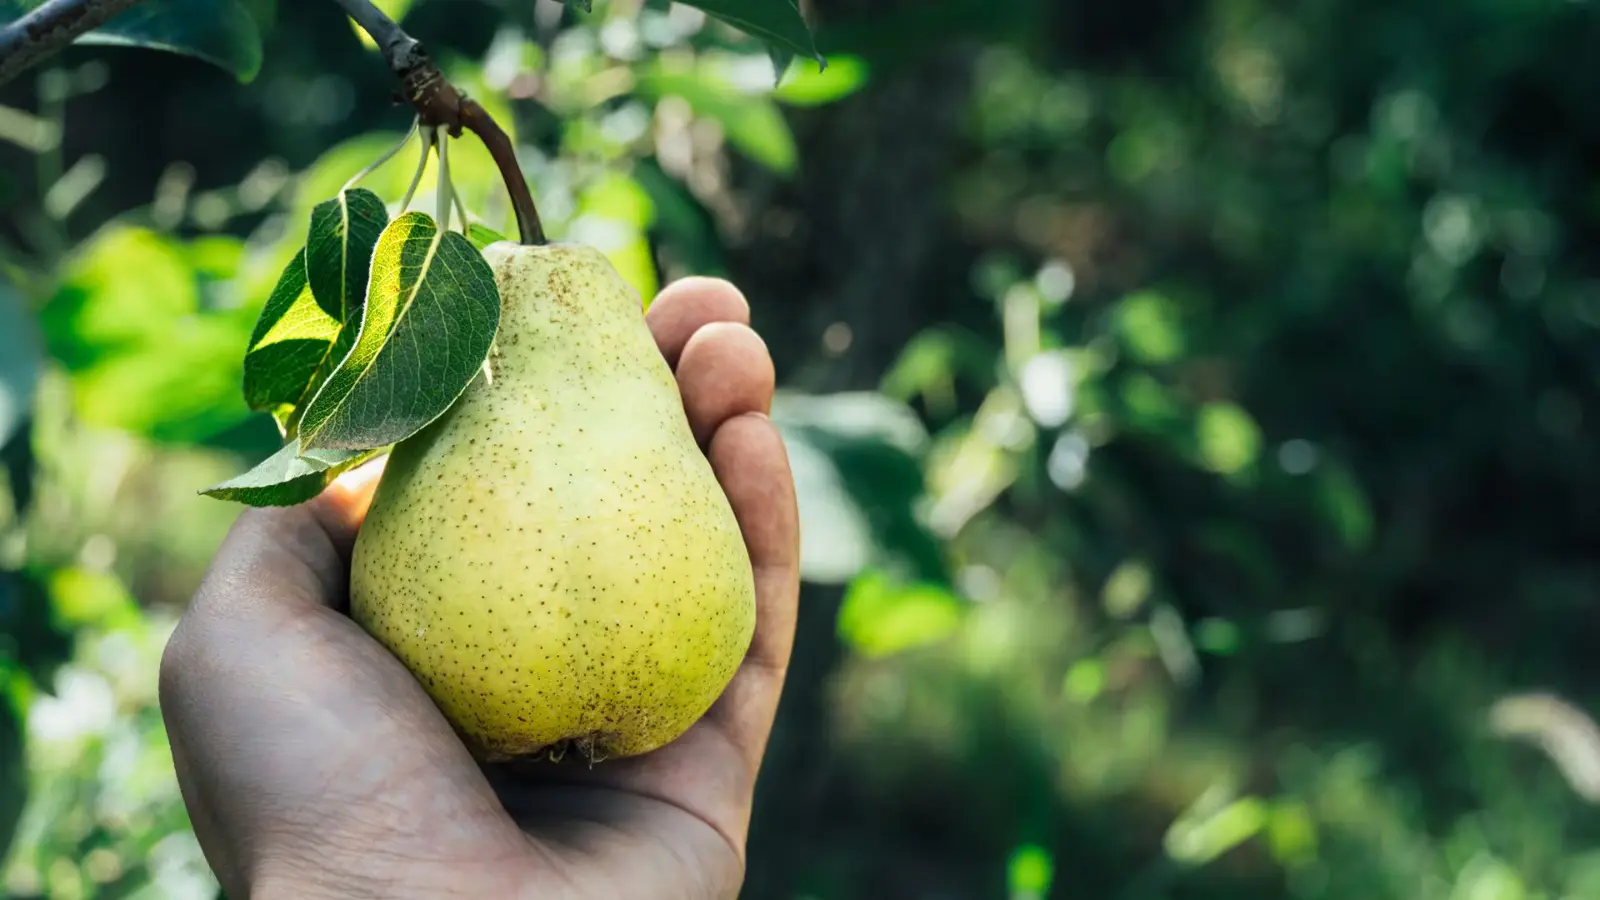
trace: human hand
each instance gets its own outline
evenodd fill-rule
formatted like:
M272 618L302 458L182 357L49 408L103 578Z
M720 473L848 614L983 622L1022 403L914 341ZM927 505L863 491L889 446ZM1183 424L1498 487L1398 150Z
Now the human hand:
M665 288L646 315L659 347L676 372L686 413L736 513L752 558L758 595L757 628L747 658L716 706L683 737L652 754L593 766L483 765L475 761L411 673L346 615L349 553L379 477L381 462L347 474L315 500L292 508L247 510L240 516L169 643L161 664L161 702L180 784L200 845L230 898L514 898L732 898L742 882L753 789L781 692L793 638L798 590L798 527L795 496L785 449L767 413L774 389L773 366L764 344L748 327L748 306L731 284L691 278Z

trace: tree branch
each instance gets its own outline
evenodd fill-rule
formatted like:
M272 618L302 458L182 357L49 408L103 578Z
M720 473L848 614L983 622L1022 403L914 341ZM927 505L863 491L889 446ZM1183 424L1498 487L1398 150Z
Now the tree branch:
M420 43L368 0L334 0L378 45L391 69L402 83L405 98L416 110L422 125L442 127L452 136L459 136L464 129L472 131L485 145L498 167L505 183L516 215L521 243L531 245L547 243L527 182L516 159L514 144L482 106L449 83Z
M0 30L0 84L5 84L27 69L64 48L79 36L103 24L136 4L141 0L49 0Z

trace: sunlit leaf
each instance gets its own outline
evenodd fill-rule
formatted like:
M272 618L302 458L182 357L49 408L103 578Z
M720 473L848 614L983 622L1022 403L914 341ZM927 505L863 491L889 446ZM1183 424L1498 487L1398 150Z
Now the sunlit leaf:
M473 222L467 228L467 238L480 251L491 244L508 240L505 236L487 227Z
M882 657L939 641L951 635L961 623L966 606L962 600L942 587L926 583L904 584L877 570L868 570L851 582L839 611L837 623L840 636L857 652L869 657Z
M1149 290L1128 296L1120 302L1117 312L1118 331L1134 359L1147 363L1155 364L1171 362L1184 352L1184 336L1179 322L1176 304L1164 295Z
M353 451L345 450L302 450L300 440L294 437L281 449L246 473L203 491L206 496L244 503L256 507L295 505L315 497L339 475L376 456L380 450Z
M368 449L385 446L408 437L446 411L478 373L499 327L500 302L494 275L478 250L461 233L444 231L426 214L410 211L391 222L379 239L371 269L371 280L356 343L308 404L299 427L304 449Z
M814 107L832 103L854 94L868 84L870 68L862 58L850 56L829 56L827 67L820 69L803 63L793 66L772 96L780 102L791 106Z
M634 179L616 172L608 172L586 184L579 200L579 213L599 216L640 229L648 228L655 219L654 203L649 193Z
M199 310L200 289L180 248L172 239L147 229L111 225L83 244L64 265L58 290L41 311L39 321L50 356L72 370L87 368L106 355L150 340L174 320Z
M1008 867L1008 884L1013 898L1041 898L1048 893L1053 880L1054 870L1054 861L1048 850L1035 844L1027 844L1017 848L1012 854Z
M214 314L188 317L175 322L159 339L129 347L74 375L73 384L79 414L86 422L173 442L194 442L204 440L247 419L250 414L239 389L243 374L238 348L247 340L250 324L243 316Z
M243 5L235 0L144 0L138 4L76 39L76 43L90 45L131 46L155 49L195 57L227 70L242 82L254 80L262 62L262 41L258 24ZM44 4L45 0L0 0L0 24L11 21Z
M372 255L380 234L388 222L388 214L382 201L371 191L362 188L340 191L339 196L316 205L311 215L306 248L306 275L313 297L325 313L337 322L345 322L357 317L366 292Z
M1261 435L1259 427L1249 413L1237 405L1228 403L1209 403L1199 411L1196 424L1196 433L1201 459L1208 469L1221 474L1233 474L1252 464L1258 456L1261 443Z
M296 254L284 271L267 302L252 334L244 363L243 386L246 401L253 410L269 410L282 405L299 404L320 371L324 370L341 330L339 323L328 316L314 300L307 282L304 254Z
M1224 806L1210 815L1198 815L1187 813L1178 819L1169 830L1164 841L1168 855L1174 860L1191 865L1201 865L1211 861L1256 836L1267 824L1267 806L1259 797L1245 797Z
M140 617L138 604L125 585L114 575L77 566L70 566L52 571L47 582L49 596L55 613L61 623L74 629L88 627L119 628L137 622Z
M41 313L40 322L48 350L70 372L77 414L88 423L177 442L201 441L248 418L249 411L240 392L244 364L238 349L246 344L253 320L247 309L202 309L202 278L192 269L185 246L155 231L112 225L93 237L65 265L58 290Z

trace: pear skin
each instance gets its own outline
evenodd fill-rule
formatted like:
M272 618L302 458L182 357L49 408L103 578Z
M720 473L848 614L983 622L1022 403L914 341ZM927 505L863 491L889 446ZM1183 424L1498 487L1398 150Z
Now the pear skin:
M351 616L406 665L478 756L492 761L578 749L591 760L642 754L671 742L703 716L728 684L749 648L756 618L752 565L736 518L687 422L676 381L645 323L640 298L599 251L580 245L525 246L502 241L484 249L503 299L500 332L487 368L445 415L395 447L353 550Z

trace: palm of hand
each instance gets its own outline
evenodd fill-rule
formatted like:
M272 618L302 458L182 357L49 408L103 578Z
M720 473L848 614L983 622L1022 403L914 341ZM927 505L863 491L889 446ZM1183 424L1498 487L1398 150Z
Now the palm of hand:
M772 366L759 339L745 325L744 299L723 283L693 280L672 286L651 306L650 323L664 354L675 365L687 413L740 520L756 568L758 632L743 668L711 712L677 742L646 756L593 766L541 763L482 766L472 758L413 676L342 613L349 550L377 476L376 469L353 473L305 507L245 513L227 540L163 659L162 700L181 785L203 848L230 896L350 896L730 897L738 893L753 789L787 663L798 583L794 496L781 441L763 415L772 392Z

